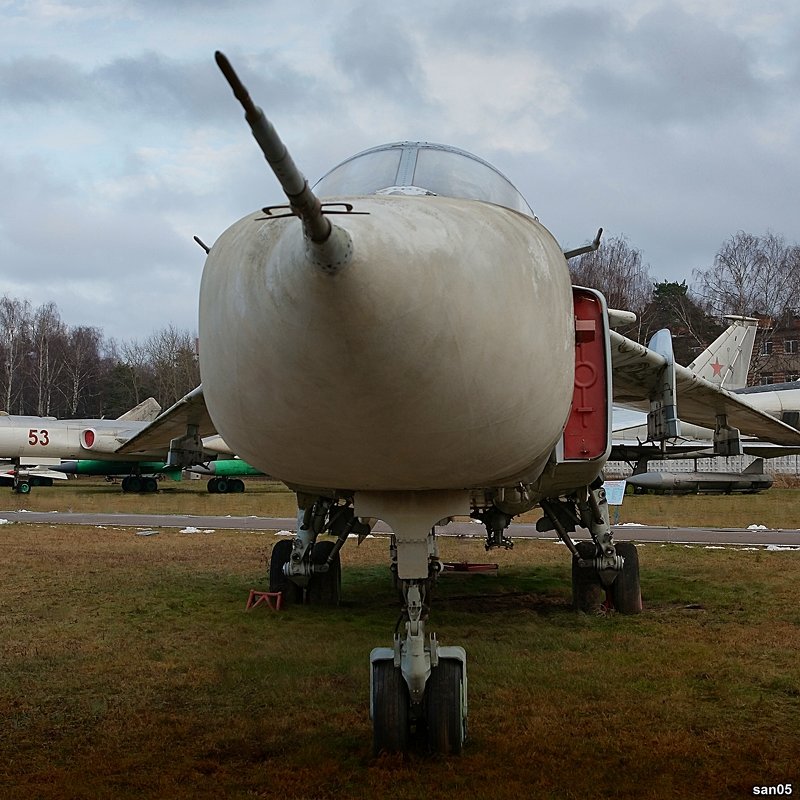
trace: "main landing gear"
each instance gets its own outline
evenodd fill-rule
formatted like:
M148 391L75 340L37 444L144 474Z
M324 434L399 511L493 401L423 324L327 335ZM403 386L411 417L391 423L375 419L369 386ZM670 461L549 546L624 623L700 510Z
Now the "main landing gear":
M329 498L320 497L298 511L298 530L294 540L281 540L274 545L270 561L270 591L283 593L283 603L307 603L312 605L339 606L341 593L341 572L340 551L351 532L362 538L369 533L369 526L355 517L352 506L347 503L343 505ZM335 541L316 541L323 532L337 537Z
M209 493L217 493L221 494L232 493L241 493L245 491L245 483L240 479L236 478L212 477L207 483L207 489Z
M156 478L151 476L130 475L123 478L121 484L122 491L125 493L154 493L158 491L158 482Z
M613 543L605 492L599 480L567 499L551 499L539 503L546 514L537 524L538 531L554 530L572 552L572 585L574 606L581 611L589 613L612 609L624 614L639 614L642 610L638 553L635 544L628 542ZM569 535L579 525L589 529L592 541L573 542Z

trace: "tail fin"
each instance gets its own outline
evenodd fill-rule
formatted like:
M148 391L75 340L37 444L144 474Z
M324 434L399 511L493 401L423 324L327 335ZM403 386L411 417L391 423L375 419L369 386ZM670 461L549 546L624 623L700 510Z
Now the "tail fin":
M759 320L753 318L729 316L725 318L732 321L731 325L701 354L687 367L693 372L709 381L729 390L744 388L747 384L747 378Z
M760 475L764 474L764 462L763 458L756 458L748 467L743 470L742 474L756 474Z
M140 403L136 406L119 417L118 420L135 421L142 421L149 422L154 420L162 410L155 398L150 397Z

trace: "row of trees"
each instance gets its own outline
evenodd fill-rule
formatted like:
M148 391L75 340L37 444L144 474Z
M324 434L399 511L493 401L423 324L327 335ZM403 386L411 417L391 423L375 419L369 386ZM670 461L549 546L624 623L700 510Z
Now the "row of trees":
M62 417L115 417L152 395L166 408L200 383L194 334L168 326L144 339L120 343L105 339L100 328L65 325L54 302L33 309L29 301L0 297L0 409L11 413ZM669 327L675 335L675 351L678 362L686 364L721 331L723 314L758 316L767 321L759 336L769 339L777 328L797 326L800 313L800 247L771 232L759 237L740 231L723 243L710 268L693 271L694 284L690 289L685 282L653 282L641 253L620 236L604 242L599 250L570 261L573 282L602 290L610 307L636 311L637 323L623 332L644 343L660 328ZM760 367L759 352L768 349L759 341L753 366L756 372Z
M629 245L623 236L604 243L599 250L571 260L570 268L574 282L600 289L605 294L610 307L631 310L637 313L637 325L623 332L645 343L659 328L668 327L673 331L676 357L680 363L689 364L695 353L709 344L722 329L723 315L756 317L763 320L750 373L758 373L765 359L761 352L778 330L796 327L800 318L800 245L787 243L783 236L770 232L760 236L740 231L723 242L710 268L693 270L694 285L690 288L685 282L653 282L639 251Z
M0 300L0 409L15 414L28 414L64 418L87 417L117 417L151 395L167 408L199 383L195 335L170 326L155 332L142 341L117 343L104 337L100 329L87 326L70 326L64 323L55 304L51 302L34 309L28 301L3 296Z

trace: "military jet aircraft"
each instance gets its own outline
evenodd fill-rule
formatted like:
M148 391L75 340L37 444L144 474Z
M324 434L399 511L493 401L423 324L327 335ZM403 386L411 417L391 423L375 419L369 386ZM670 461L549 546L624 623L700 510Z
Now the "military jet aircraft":
M14 492L28 494L33 486L52 483L52 478L59 476L55 469L64 460L116 461L127 460L130 464L130 482L123 481L123 489L129 491L155 492L159 486L153 474L143 474L139 462L163 458L167 453L170 441L154 438L152 449L129 456L119 452L122 445L144 431L161 432L167 429L157 419L161 409L154 398L149 398L115 420L95 419L71 419L61 420L49 417L0 415L0 459L8 463L11 473L3 483L10 482ZM181 464L186 467L208 462L218 455L233 455L225 443L213 430L209 429L209 436L201 442L195 453L197 459L190 464ZM191 393L172 407L185 410L194 408ZM49 466L57 473L28 470L32 465ZM186 415L182 423L184 431L188 420Z
M59 464L62 458L98 458L97 453L109 452L135 433L147 427L158 415L161 409L154 398L148 398L115 420L95 419L71 419L63 420L47 417L0 414L0 459L7 460L13 469L12 488L19 493L27 494L42 476L29 471L26 466L51 466Z
M371 651L371 708L374 752L407 750L412 726L425 735L432 752L459 753L465 740L467 715L466 652L459 646L443 646L427 631L434 584L442 569L435 538L437 523L468 514L485 524L487 547L512 546L505 532L513 516L540 504L548 524L565 541L573 556L573 595L579 607L604 588L618 611L635 614L642 609L636 547L613 541L601 475L611 445L612 365L622 399L649 402L654 425L668 429L680 394L687 420L717 427L720 440L732 435L730 425L789 444L800 443L799 433L675 364L663 347L655 352L614 332L610 325L631 315L609 311L600 292L571 285L566 259L599 246L599 241L565 254L513 185L490 164L458 148L422 142L397 142L362 152L329 171L312 191L273 128L221 53L216 60L243 108L253 134L289 201L265 207L232 224L209 249L201 285L199 318L201 386L192 402L204 401L213 427L237 454L298 492L298 535L275 545L270 564L271 584L289 601L338 604L341 572L339 552L351 532L363 537L376 517L391 527L389 557L404 615L392 645ZM196 414L182 435L172 437L173 460L191 456L205 430ZM124 453L146 445L148 433L122 447ZM570 534L580 526L591 538L575 544ZM177 433L180 411L161 419Z
M128 492L140 492L144 487L143 480L156 479L160 476L169 476L176 480L180 480L182 469L178 467L171 467L162 461L149 462L110 460L64 460L52 470L64 477L70 475L84 475L114 477L122 477L122 490ZM188 466L188 471L204 476L210 476L207 485L208 492L214 494L239 493L245 492L245 484L241 477L263 475L260 471L238 458L223 457L219 456L215 459L199 464Z

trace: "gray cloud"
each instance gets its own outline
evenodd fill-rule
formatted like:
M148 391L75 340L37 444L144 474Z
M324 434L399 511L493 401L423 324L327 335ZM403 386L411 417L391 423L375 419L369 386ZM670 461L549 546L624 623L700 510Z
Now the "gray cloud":
M213 62L213 47L224 49L256 100L270 117L301 168L313 180L349 154L390 139L418 136L470 148L505 172L564 246L583 244L603 224L609 235L626 234L659 278L690 279L692 267L708 265L720 244L739 228L759 233L769 228L793 238L800 114L793 106L800 73L796 44L800 14L790 3L774 17L733 1L723 14L683 10L680 2L664 2L637 18L642 6L624 3L563 2L486 4L483 0L410 1L394 7L344 0L336 4L257 2L207 5L203 16L153 0L133 0L110 10L90 2L80 8L97 12L54 24L46 19L15 20L20 39L5 46L0 64L0 119L5 139L0 161L0 258L5 267L0 292L20 292L36 303L55 299L70 324L99 324L116 337L144 334L163 324L194 327L202 253L190 239L193 232L210 242L239 216L282 197L244 123L242 112ZM482 86L471 86L467 75L432 73L475 63L502 66ZM436 96L425 82L442 77Z
M404 16L402 6L397 6L394 13L388 12L383 8L376 10L374 4L362 4L352 10L332 38L332 51L342 74L352 81L354 91L382 95L383 99L401 105L418 105L424 102L423 72L420 67L416 43L409 34L408 18Z
M215 63L211 52L201 60L183 61L169 58L161 53L150 51L131 56L120 57L98 67L89 69L60 57L23 57L0 62L0 101L23 107L73 106L78 113L90 115L96 121L122 113L136 116L144 123L180 121L199 124L230 123L238 105ZM255 58L233 58L234 66L244 79L254 96L268 99L273 108L296 110L303 103L316 103L324 96L319 83L298 72L270 53L263 53Z
M743 109L761 106L770 87L756 76L754 67L755 55L740 38L717 27L705 19L685 13L679 9L663 7L641 19L633 28L615 39L613 57L589 71L584 83L584 99L596 109L601 105L608 111L658 124L666 122L695 122L738 113Z

